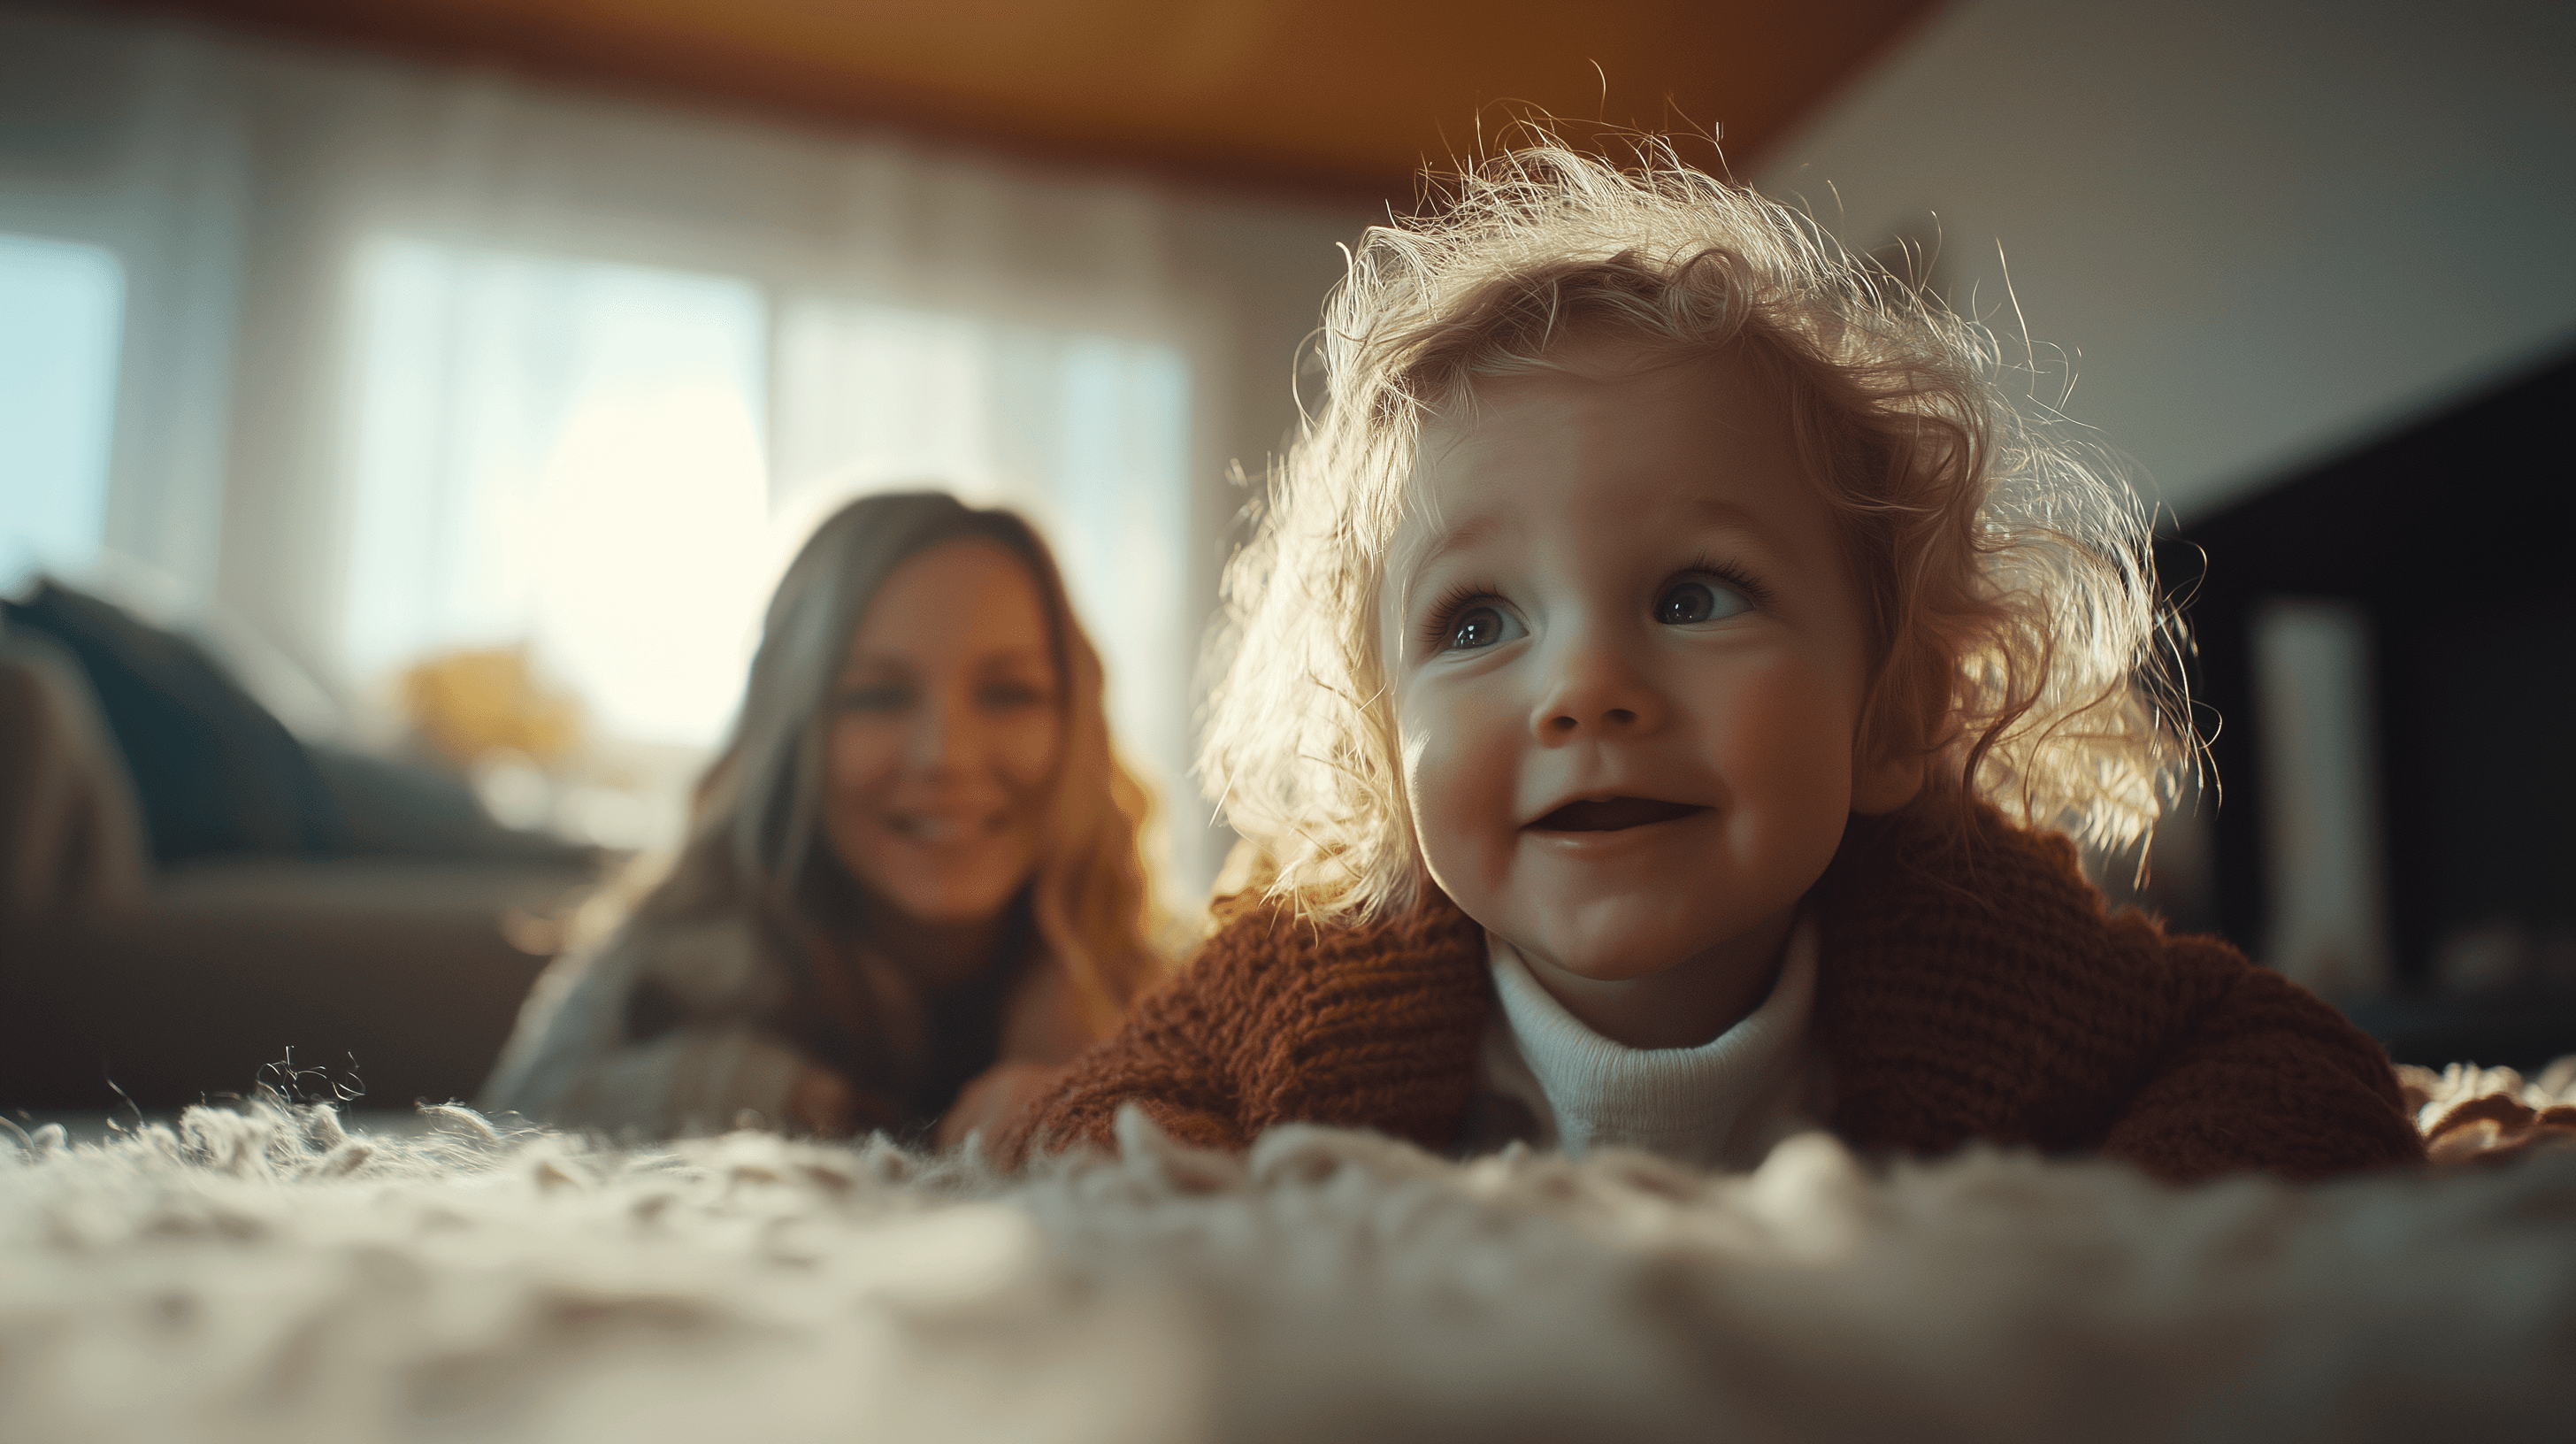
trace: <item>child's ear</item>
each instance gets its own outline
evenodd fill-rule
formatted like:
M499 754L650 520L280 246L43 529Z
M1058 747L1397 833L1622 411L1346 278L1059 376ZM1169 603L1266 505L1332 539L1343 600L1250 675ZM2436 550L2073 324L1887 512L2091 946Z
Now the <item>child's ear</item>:
M1897 750L1856 748L1851 807L1852 812L1867 815L1891 813L1905 807L1921 793L1928 772L1924 758L1910 749Z
M1928 771L1925 752L1905 728L1882 726L1864 727L1854 741L1851 811L1867 816L1895 812L1912 802L1921 793Z

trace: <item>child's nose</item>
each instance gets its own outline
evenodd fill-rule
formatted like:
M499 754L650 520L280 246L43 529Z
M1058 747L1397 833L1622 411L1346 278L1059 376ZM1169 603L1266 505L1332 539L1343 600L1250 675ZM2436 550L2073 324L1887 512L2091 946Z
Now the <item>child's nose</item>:
M1663 701L1642 672L1617 647L1575 642L1568 646L1556 671L1555 683L1534 713L1533 723L1542 743L1563 743L1586 737L1635 735L1650 731L1663 722Z

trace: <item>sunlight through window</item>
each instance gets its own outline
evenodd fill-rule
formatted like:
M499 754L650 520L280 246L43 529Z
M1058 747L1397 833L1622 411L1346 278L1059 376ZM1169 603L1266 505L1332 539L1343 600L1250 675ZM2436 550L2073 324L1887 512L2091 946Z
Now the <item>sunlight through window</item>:
M33 569L75 572L89 563L103 542L124 298L124 271L113 255L93 246L0 234L0 588L13 586Z
M768 581L768 493L760 431L764 321L760 293L744 280L576 260L475 251L408 240L384 242L366 254L359 279L359 445L344 647L352 676L372 681L440 649L529 642L546 669L578 692L601 731L631 739L702 746L715 742L732 716Z

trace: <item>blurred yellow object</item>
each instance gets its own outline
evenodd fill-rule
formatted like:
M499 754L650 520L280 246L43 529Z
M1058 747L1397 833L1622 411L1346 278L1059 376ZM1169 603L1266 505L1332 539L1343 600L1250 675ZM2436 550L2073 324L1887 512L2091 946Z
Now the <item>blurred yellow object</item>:
M533 674L524 646L454 652L432 657L408 669L400 679L404 711L414 732L427 747L462 768L496 750L509 749L546 768L563 759L581 744L583 728L582 709L574 699L542 688Z

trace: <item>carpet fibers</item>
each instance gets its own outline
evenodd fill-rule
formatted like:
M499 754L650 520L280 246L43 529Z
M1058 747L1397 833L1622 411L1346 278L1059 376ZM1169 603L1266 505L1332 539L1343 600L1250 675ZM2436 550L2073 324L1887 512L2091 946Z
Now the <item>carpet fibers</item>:
M1061 1161L1016 1179L879 1143L831 1147L751 1132L651 1149L620 1149L442 1108L417 1136L351 1136L333 1111L270 1100L75 1146L51 1129L0 1150L0 1437L12 1441L617 1441L960 1439L1056 1441L1593 1440L2535 1440L2576 1436L2576 1152L2548 1151L2458 1170L2295 1188L2250 1178L2170 1190L2117 1167L1976 1149L1940 1163L1864 1166L1821 1134L1790 1141L1754 1174L1713 1177L1634 1154L1569 1161L1521 1152L1457 1164L1369 1134L1282 1128L1242 1160L1186 1151L1129 1114L1122 1159Z

